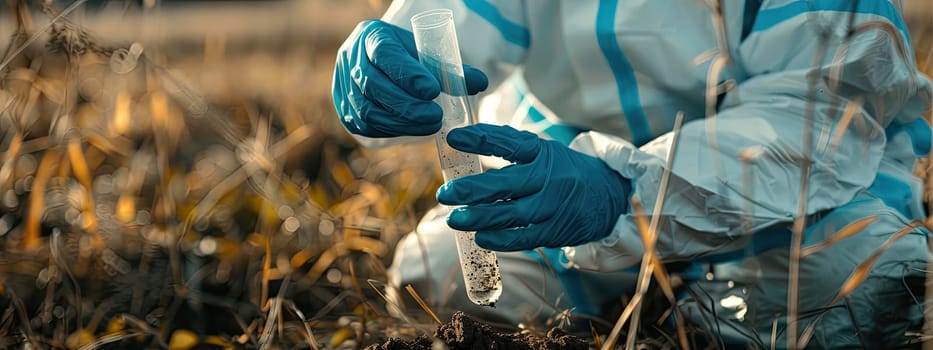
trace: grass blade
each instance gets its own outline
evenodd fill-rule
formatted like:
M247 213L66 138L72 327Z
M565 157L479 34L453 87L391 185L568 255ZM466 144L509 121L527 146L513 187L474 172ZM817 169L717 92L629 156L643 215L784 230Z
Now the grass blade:
M838 303L847 297L867 279L874 265L881 256L884 253L897 241L911 233L918 228L923 226L921 221L913 221L902 228L886 240L883 245L873 252L871 256L860 264L855 269L839 289L834 297L827 305L826 309ZM806 348L814 333L817 325L822 316L822 313L817 319L810 323L801 335L797 348Z
M867 217L861 218L847 225L840 230L825 241L809 247L801 249L801 257L805 257L809 255L814 254L827 248L838 242L847 238L857 233L862 231L870 225L878 220L878 215L872 215Z
M28 215L26 219L25 230L22 243L23 248L27 250L32 250L38 248L40 239L40 226L45 206L45 194L46 186L54 171L60 161L61 156L60 152L56 147L47 151L43 156L38 167L32 189L30 194L29 203Z
M406 291L410 294L424 311L436 322L438 326L442 326L443 324L434 312L424 301L418 294L414 289L411 284L405 286Z

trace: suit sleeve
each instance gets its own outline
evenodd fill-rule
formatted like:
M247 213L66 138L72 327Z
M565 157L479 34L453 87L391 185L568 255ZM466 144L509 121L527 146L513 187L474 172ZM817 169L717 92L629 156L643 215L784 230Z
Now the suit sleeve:
M737 49L734 59L749 75L724 97L714 118L690 121L683 126L670 169L665 165L674 135L668 133L639 149L623 140L592 132L577 138L571 147L600 157L621 174L633 180L634 192L650 215L655 205L663 172L670 170L671 178L659 218L657 250L663 260L734 258L736 253L747 254L750 245L788 244L787 228L797 215L804 159L809 158L809 184L806 189L807 215L816 215L845 204L873 184L888 145L886 130L915 122L930 107L931 89L929 81L917 72L907 30L898 11L898 4L887 1L846 1L824 0L806 1L764 0L750 31ZM615 270L640 262L643 250L632 213L621 216L611 235L603 240L564 250L571 262L581 269ZM809 147L803 147L806 133L811 132ZM855 113L843 113L849 105Z

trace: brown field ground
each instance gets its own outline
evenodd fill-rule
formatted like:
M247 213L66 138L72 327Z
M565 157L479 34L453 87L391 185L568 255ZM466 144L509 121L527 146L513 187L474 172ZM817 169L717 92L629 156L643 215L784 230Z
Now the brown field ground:
M168 2L149 8L147 4L115 2L95 10L78 9L63 19L54 19L70 2L6 0L0 7L0 63L12 56L0 77L0 348L222 348L357 348L395 336L428 334L434 325L413 299L406 300L408 321L389 317L380 295L395 243L434 202L434 191L441 182L432 145L409 145L380 150L361 149L337 122L330 97L330 82L336 49L359 20L378 17L387 4L381 1ZM933 72L933 1L907 0L907 16L921 67ZM132 52L141 48L144 55L134 61Z

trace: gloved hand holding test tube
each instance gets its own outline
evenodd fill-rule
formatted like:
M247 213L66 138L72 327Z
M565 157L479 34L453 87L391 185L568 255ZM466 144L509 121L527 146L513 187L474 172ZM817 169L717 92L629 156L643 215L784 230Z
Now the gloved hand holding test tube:
M445 8L418 13L410 19L420 62L439 80L442 92L435 100L443 109L443 119L441 128L435 137L444 180L448 181L465 176L484 172L478 155L462 152L450 147L446 140L448 132L455 128L473 124L475 119L469 101L452 11ZM474 241L475 232L455 231L456 243L469 299L477 305L493 306L502 293L502 284L495 252L480 248Z

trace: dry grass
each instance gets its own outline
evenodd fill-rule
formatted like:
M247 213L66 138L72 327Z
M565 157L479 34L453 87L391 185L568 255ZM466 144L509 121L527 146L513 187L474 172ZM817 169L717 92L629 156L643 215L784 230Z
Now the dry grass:
M440 180L431 149L419 146L390 150L403 160L357 147L334 119L329 94L332 58L336 47L358 18L349 17L311 35L294 34L309 23L295 19L296 31L286 25L265 30L260 25L235 23L251 11L220 6L207 33L175 28L151 35L127 36L128 18L119 23L93 13L59 17L63 8L25 3L8 0L0 22L11 40L0 61L7 63L0 74L0 239L0 284L3 290L0 348L30 343L34 348L163 347L182 349L194 346L277 348L336 346L369 343L394 327L374 289L361 287L359 279L383 279L394 244L430 205ZM331 5L359 16L373 16L381 10L364 3ZM130 9L126 16L139 19L158 18L168 27L171 8L160 15L141 15L142 9ZM282 15L290 9L277 5L254 16ZM258 31L238 36L222 29ZM319 21L328 19L319 11L310 16Z
M430 144L376 151L359 148L334 119L329 95L332 61L337 46L359 18L379 16L381 3L324 1L279 3L258 7L195 6L182 10L129 8L125 14L77 12L66 17L55 3L8 0L0 13L0 36L11 39L0 57L0 306L0 347L92 349L97 348L356 348L387 336L423 334L440 320L413 288L407 291L424 311L389 318L382 291L394 244L434 202L433 194L441 179ZM628 302L611 335L606 326L587 329L596 347L613 348L629 321L628 347L656 320L640 320L642 303L649 299L652 275L661 299L674 300L674 282L651 248L656 222L643 221L641 234L648 247L637 294ZM919 65L933 74L933 30L932 13L910 20ZM689 326L678 323L676 332L636 341L645 348L689 348ZM860 284L874 260L868 260L855 272L833 301L840 300ZM859 232L874 219L869 217L843 228L825 247ZM730 58L714 52L703 58L714 62L710 75L715 77ZM710 85L708 114L715 116L715 95L729 86ZM801 258L824 247L819 246L796 251ZM933 174L920 165L918 174L932 182ZM555 320L570 314L570 310L555 310ZM677 306L667 310L681 320ZM802 344L813 331L805 329Z

